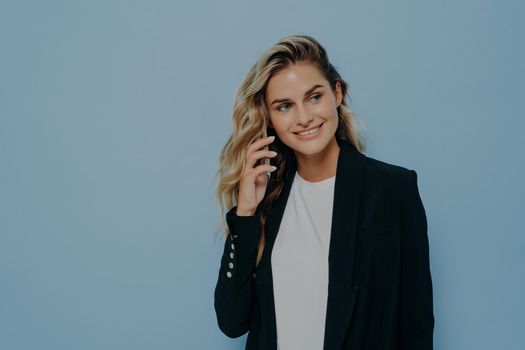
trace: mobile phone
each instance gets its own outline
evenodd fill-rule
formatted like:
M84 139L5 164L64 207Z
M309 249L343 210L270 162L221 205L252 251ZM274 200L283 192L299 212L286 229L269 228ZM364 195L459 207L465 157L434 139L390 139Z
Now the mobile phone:
M263 137L266 138L268 137L267 133L267 129L266 120L264 120L263 125ZM268 157L264 157L264 160L265 164L270 165L270 160ZM269 182L271 177L271 172L269 171L267 171L267 176ZM264 148L264 149L269 150L269 146L267 144Z

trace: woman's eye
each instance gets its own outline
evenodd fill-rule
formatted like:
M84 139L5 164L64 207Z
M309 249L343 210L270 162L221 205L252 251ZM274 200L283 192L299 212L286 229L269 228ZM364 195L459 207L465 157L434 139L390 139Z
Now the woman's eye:
M280 108L284 106L288 106L288 104L287 103L283 103L285 104L280 104L282 105L278 106L278 110L282 112L284 111Z
M317 98L316 101L320 99L321 95L319 94L312 96L312 100L313 98Z
M281 108L285 106L288 107L288 103L283 103L277 107L277 110L281 112L285 112L287 110L284 110ZM316 102L320 99L322 95L320 94L316 94L311 97L311 99L313 99L315 98L314 102Z

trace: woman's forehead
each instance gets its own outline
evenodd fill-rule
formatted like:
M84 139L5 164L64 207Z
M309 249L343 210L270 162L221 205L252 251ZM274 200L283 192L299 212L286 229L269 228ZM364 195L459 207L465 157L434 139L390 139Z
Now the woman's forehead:
M265 94L268 99L291 99L294 97L301 97L306 94L310 93L317 87L326 87L328 83L318 69L312 65L307 66L292 66L285 68L277 73L270 79L266 88Z

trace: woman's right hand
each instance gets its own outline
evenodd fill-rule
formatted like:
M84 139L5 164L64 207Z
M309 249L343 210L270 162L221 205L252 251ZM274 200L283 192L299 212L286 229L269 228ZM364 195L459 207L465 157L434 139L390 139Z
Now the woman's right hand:
M246 152L246 165L241 176L239 193L236 214L239 216L249 216L254 215L258 205L263 198L266 191L267 183L267 172L276 170L277 168L269 164L265 164L264 157L275 157L278 153L262 148L274 141L275 136L265 137L260 136L256 141L251 143ZM261 164L257 165L262 158Z

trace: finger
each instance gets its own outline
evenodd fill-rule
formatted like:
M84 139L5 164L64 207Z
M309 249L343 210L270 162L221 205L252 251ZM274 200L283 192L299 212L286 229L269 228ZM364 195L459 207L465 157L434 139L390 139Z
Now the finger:
M255 168L255 175L256 177L263 173L267 172L271 172L270 173L276 170L278 168L275 166L267 164L262 164L264 165L260 165Z
M271 136L267 137L262 137L253 142L248 148L248 156L252 153L261 148L273 142L275 138L275 136Z
M268 163L269 165L269 158L273 158L278 154L274 151L267 150L265 149L261 149L263 150L256 151L251 154L247 160L247 166L251 168L252 168L259 164L264 164Z

